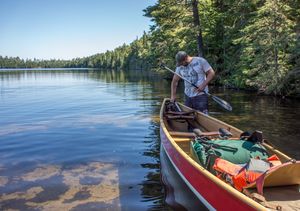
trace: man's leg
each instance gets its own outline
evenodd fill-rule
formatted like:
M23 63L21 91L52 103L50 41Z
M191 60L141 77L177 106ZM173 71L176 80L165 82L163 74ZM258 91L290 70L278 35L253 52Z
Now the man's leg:
M203 94L192 98L192 100L193 108L204 113L204 114L208 114L208 96L207 94Z
M188 97L189 96L185 95L185 104L184 102L185 106L187 106L192 108L193 107L192 102L191 98L192 100L192 98Z

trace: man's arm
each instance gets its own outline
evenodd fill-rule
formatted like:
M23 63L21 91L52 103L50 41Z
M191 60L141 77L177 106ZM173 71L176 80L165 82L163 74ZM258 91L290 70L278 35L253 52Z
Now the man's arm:
M175 74L174 74L171 85L171 102L174 102L176 99L176 94L178 83L180 79L180 77Z
M199 92L203 92L205 88L214 77L215 75L215 73L213 69L209 69L206 73L206 80L200 85L198 87L197 91Z

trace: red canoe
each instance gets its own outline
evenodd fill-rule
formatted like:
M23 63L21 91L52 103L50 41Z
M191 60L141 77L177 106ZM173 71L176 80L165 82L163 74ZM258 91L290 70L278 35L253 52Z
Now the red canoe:
M202 166L195 156L191 149L190 144L197 136L196 134L188 131L188 125L198 128L202 131L202 135L212 138L219 135L219 129L224 128L232 134L231 141L239 141L242 131L234 127L212 117L206 115L200 112L196 112L189 108L181 104L177 103L181 112L168 111L167 106L169 99L165 99L160 110L160 129L161 145L171 163L181 178L200 201L210 210L270 210L274 209L291 210L300 209L300 195L299 191L300 177L300 162L292 160L291 158L273 147L265 143L262 144L269 154L276 155L283 164L276 169L275 168L265 173L263 187L263 200L258 200L252 196L239 191L229 184L216 176ZM251 193L256 192L256 183L247 185L247 189Z

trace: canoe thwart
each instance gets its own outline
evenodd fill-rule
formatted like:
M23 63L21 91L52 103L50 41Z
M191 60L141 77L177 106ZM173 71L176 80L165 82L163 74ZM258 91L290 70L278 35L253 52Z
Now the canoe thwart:
M171 111L167 111L166 114L181 115L185 115L194 114L194 111L180 112Z
M166 115L166 118L171 120L180 119L188 119L192 120L196 118L194 116L180 115L175 115L177 116L173 115Z
M171 131L169 132L171 136L189 137L197 137L198 135L197 133L193 132L183 132L175 131ZM218 136L221 134L217 131L214 131L210 132L201 132L201 136Z
M186 137L191 137L196 138L196 134L191 132L183 132L173 131L169 131L169 133L171 136Z

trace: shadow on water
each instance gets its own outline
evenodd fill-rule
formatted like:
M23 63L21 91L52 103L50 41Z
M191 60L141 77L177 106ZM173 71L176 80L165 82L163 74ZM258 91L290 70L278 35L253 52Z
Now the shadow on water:
M159 110L164 97L170 97L170 81L163 80L159 75L137 71L55 70L51 71L41 70L25 70L9 72L0 72L0 99L1 103L0 136L2 147L0 151L0 209L41 210L45 209L60 210L170 210L191 210L195 208L203 207L195 198L172 167L165 154L161 152L159 132ZM283 100L265 96L257 96L252 93L241 92L211 88L211 93L224 99L232 104L233 112L225 112L210 99L210 115L222 120L245 131L262 130L265 137L287 154L300 160L300 136L299 131L300 101L287 99ZM183 88L181 83L177 101L183 101ZM22 89L29 89L28 94ZM24 108L29 110L24 114Z
M182 179L177 172L171 163L167 155L162 146L161 147L160 153L161 171L161 179L165 187L166 191L166 197L165 199L166 203L170 205L173 209L178 210L191 210L189 211L198 210L207 210L207 209L199 200Z
M90 210L105 209L111 207L115 210L119 206L118 199L119 195L118 182L118 173L113 164L97 162L92 162L65 166L59 165L23 162L10 168L9 174L2 173L1 177L6 179L6 181L2 181L0 187L0 192L1 196L0 200L1 210L8 210L12 209L21 210L80 210L85 209Z

